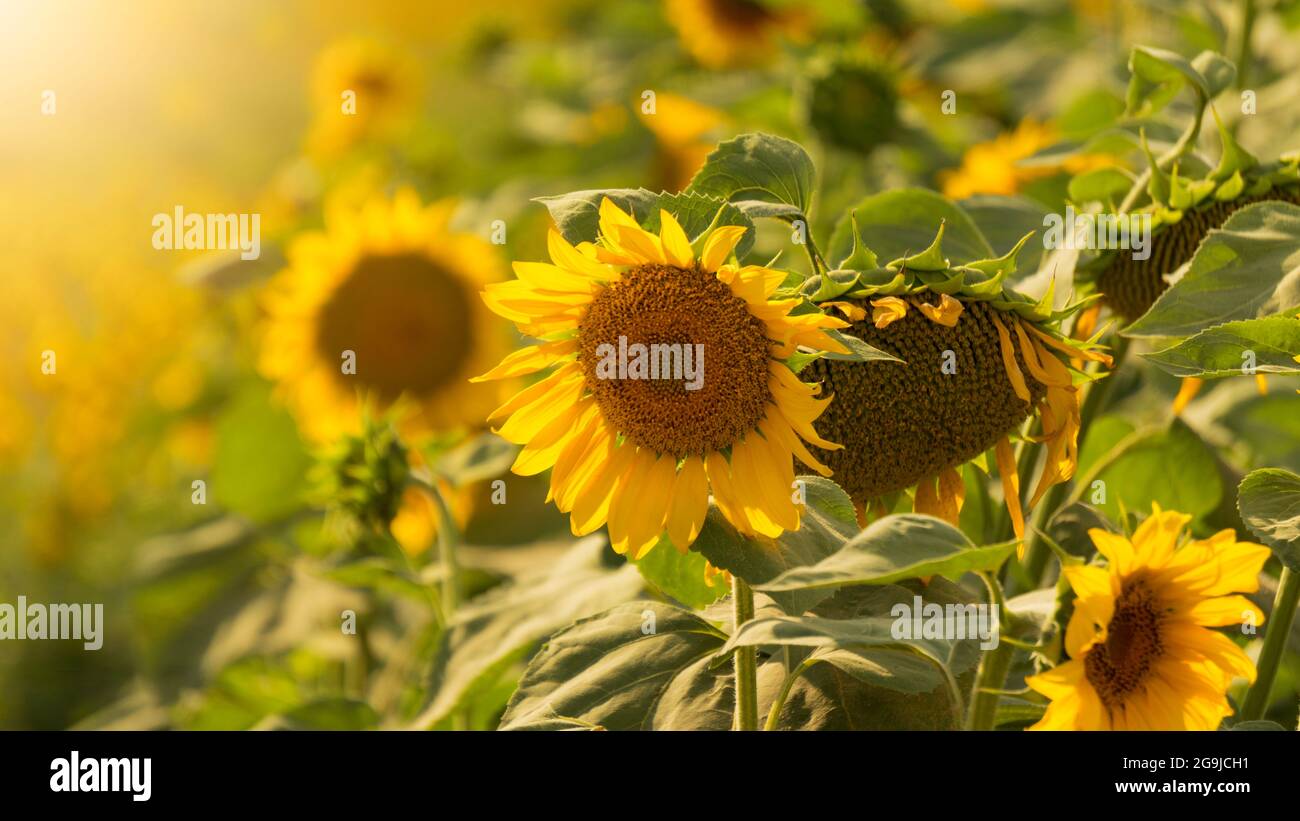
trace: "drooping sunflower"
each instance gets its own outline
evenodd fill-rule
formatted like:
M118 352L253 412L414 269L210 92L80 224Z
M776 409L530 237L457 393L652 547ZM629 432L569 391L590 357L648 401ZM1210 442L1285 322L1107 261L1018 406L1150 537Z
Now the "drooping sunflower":
M800 511L793 500L794 456L824 475L829 471L805 448L804 440L829 450L837 446L819 437L811 424L827 406L817 385L803 383L785 361L801 347L847 354L849 350L826 333L846 323L815 310L796 311L803 299L770 300L787 273L729 261L746 228L722 225L697 237L698 254L674 215L660 210L657 236L605 197L599 207L600 241L573 246L553 229L547 238L552 263L515 262L516 281L486 286L483 301L540 343L519 350L478 379L489 380L552 371L507 401L488 417L502 437L524 446L512 470L530 476L551 468L550 499L571 518L571 531L580 536L607 524L614 550L639 559L665 531L676 548L684 552L700 533L711 492L722 514L743 533L771 536L799 527ZM638 346L651 351L693 351L701 379L694 388L678 374L648 378L629 362L624 379L612 369L613 357Z
M1154 507L1153 515L1140 526L1131 539L1099 529L1090 530L1091 539L1109 566L1068 566L1063 569L1076 597L1064 640L1070 660L1025 681L1029 687L1052 700L1044 717L1030 729L1212 730L1233 711L1224 694L1235 676L1254 681L1256 667L1236 643L1210 628L1263 623L1263 612L1241 594L1258 590L1258 575L1271 551L1253 543L1237 542L1233 530L1223 530L1208 539L1178 543L1191 516Z
M479 426L484 415L502 399L509 386L470 385L467 381L509 351L508 341L475 295L485 284L504 278L497 256L483 239L449 230L450 202L423 206L414 191L402 190L391 200L375 199L357 211L336 207L327 209L325 231L302 234L289 247L287 268L273 282L264 301L267 318L258 368L275 383L309 438L322 442L359 429L364 402L382 414L402 399L400 430L407 437Z
M1179 178L1177 165L1169 176L1152 165L1157 183L1149 188L1158 194L1142 211L1151 215L1151 235L1145 259L1138 259L1132 250L1110 250L1080 270L1080 282L1092 281L1103 296L1103 304L1128 324L1143 316L1170 285L1169 278L1190 261L1209 232L1220 228L1235 212L1248 205L1261 202L1288 202L1300 205L1300 153L1262 167L1221 129L1225 142L1225 156L1219 167L1202 179ZM1185 378L1173 403L1174 414L1181 413L1203 386L1202 378ZM1263 374L1255 375L1260 394L1267 393L1267 380Z
M1209 232L1222 226L1233 213L1250 204L1269 201L1300 203L1300 154L1263 168L1253 165L1243 173L1235 170L1229 176L1220 171L1200 180L1179 179L1176 167L1163 186L1166 194L1142 210L1152 214L1152 232L1149 258L1136 259L1132 250L1110 250L1084 272L1094 274L1097 287L1104 295L1104 304L1127 322L1132 322L1146 313L1169 286L1168 277L1189 261Z
M780 36L802 37L807 30L807 14L797 9L776 7L758 0L665 0L668 21L676 28L684 46L694 59L703 66L714 69L769 63L777 50Z
M822 384L836 399L818 426L824 435L844 446L840 451L813 454L823 459L863 514L893 507L884 500L915 486L913 508L955 523L964 499L964 482L956 468L993 450L1016 535L1023 539L1024 527L1016 462L1010 438L1032 414L1038 417L1041 426L1035 438L1045 444L1046 464L1026 507L1033 508L1051 485L1070 479L1076 466L1080 411L1079 391L1071 361L1091 360L1109 365L1111 357L1095 349L1095 341L1079 342L1063 337L1058 324L1081 306L1053 311L1050 293L1038 302L1003 287L1002 279L1015 270L1015 258L1028 236L1004 257L952 266L941 252L943 226L929 249L878 267L875 255L861 243L854 225L854 250L834 272L810 279L803 288L813 302L842 312L854 324L844 332L902 360L897 362L814 361L802 374Z

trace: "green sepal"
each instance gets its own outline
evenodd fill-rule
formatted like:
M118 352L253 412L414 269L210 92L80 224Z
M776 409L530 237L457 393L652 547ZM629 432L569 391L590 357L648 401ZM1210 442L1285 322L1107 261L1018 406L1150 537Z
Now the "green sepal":
M949 262L942 254L942 239L945 229L946 221L941 221L935 237L930 246L918 254L904 257L890 262L887 267L895 269L904 269L916 271L943 271L949 268Z
M1221 158L1218 166L1211 175L1209 179L1220 182L1227 180L1235 173L1241 171L1247 171L1259 165L1258 159L1241 147L1233 135L1224 125L1216 110L1211 105L1211 112L1214 117L1217 126L1222 148Z
M853 246L851 252L838 265L838 269L849 269L861 272L876 269L879 265L877 255L862 242L856 218L856 211L851 211L850 215L852 227Z

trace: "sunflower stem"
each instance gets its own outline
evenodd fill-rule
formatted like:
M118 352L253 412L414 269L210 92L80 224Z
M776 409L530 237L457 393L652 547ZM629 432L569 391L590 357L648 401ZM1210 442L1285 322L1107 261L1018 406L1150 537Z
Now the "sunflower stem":
M1240 4L1241 12L1241 27L1238 33L1238 38L1234 55L1237 68L1237 89L1247 89L1250 70L1252 35L1255 22L1257 9L1255 0L1241 0Z
M993 728L997 705L1011 664L1014 652L1013 645L1000 639L996 647L984 653L981 660L967 716L966 728L972 730L989 730ZM1010 613L1006 606L1005 596L995 574L985 572L979 574L988 587L990 603L997 607L1005 628L1010 625Z
M1278 587L1257 666L1257 679L1248 692L1241 708L1241 720L1256 720L1263 717L1272 685L1280 664L1280 660L1287 643L1300 598L1300 574L1284 566L1279 580Z
M412 480L433 502L437 510L439 522L438 537L438 552L441 572L443 577L441 587L442 623L450 623L459 605L459 587L458 580L459 570L456 555L460 539L459 529L443 494L435 482L413 475Z
M775 730L778 724L780 713L794 684L806 671L820 660L814 657L809 657L797 666L786 677L779 692L770 709L763 729L766 731Z
M758 730L756 647L752 646L736 648L734 655L735 683L735 713L733 730ZM734 630L737 635L743 625L754 618L755 610L753 591L743 579L732 574L732 594L734 611Z

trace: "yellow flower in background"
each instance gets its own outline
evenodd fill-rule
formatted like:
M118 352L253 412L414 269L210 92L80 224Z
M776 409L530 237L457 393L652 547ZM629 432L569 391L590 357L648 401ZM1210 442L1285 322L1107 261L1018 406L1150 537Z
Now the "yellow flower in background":
M715 147L715 140L707 137L726 123L726 116L722 111L670 92L657 93L654 114L639 109L641 120L654 136L657 145L652 172L652 188L675 192L684 189Z
M1212 730L1233 711L1224 694L1235 676L1254 681L1255 665L1229 638L1209 628L1263 623L1263 612L1239 593L1256 592L1261 569L1271 552L1265 547L1236 540L1234 530L1223 530L1208 539L1178 543L1190 516L1154 506L1153 513L1130 539L1098 529L1089 531L1098 552L1108 560L1108 567L1072 566L1063 569L1077 597L1064 641L1071 660L1025 681L1029 687L1052 700L1045 715L1032 729L1169 729Z
M574 534L587 534L607 523L614 550L637 559L653 546L665 528L674 546L684 552L700 533L711 491L722 514L742 532L772 536L798 528L800 513L792 498L795 456L825 476L828 470L809 454L801 438L827 449L838 446L819 438L811 425L830 400L815 398L821 387L803 383L784 362L799 346L846 352L825 330L846 324L820 312L790 314L800 300L768 301L786 273L728 262L745 229L734 226L717 227L704 241L698 257L674 216L661 210L659 235L647 231L606 198L600 205L600 243L572 246L554 229L547 238L552 263L515 262L516 281L487 286L483 298L493 310L542 342L515 352L479 379L497 379L554 370L491 413L501 437L524 446L512 470L530 476L551 468L550 498L570 517ZM643 378L615 352L652 344L679 346L679 365L688 350L697 352L698 383L691 389L684 366L680 379Z
M676 28L686 50L703 66L714 69L769 63L776 53L780 35L801 38L806 30L806 15L794 9L778 8L756 0L666 0L666 11L669 22Z
M509 348L494 320L475 295L485 284L502 279L501 266L490 245L475 236L452 232L447 225L453 207L447 202L423 207L414 191L402 190L391 200L375 199L359 210L328 208L325 232L306 233L289 246L289 267L278 276L265 298L267 319L259 365L261 372L278 384L305 433L320 442L359 429L362 401L371 401L381 413L402 398L400 427L406 436L479 425L484 415L501 400L507 388L470 385L466 380L498 360Z
M391 533L405 552L411 556L421 555L430 549L437 537L441 524L437 507L426 491L414 486L408 486L403 493L400 506L390 525ZM447 482L439 479L439 491L449 508L458 528L463 529L473 514L475 506L474 494L466 489L456 489Z
M1019 192L1026 183L1065 171L1075 173L1115 163L1112 157L1087 155L1073 157L1058 165L1021 165L1022 161L1057 141L1059 135L1052 125L1025 118L1014 131L1002 133L992 140L974 145L964 154L960 168L940 172L938 178L942 192L952 199L960 199L979 194L1011 195Z
M418 67L409 55L373 39L355 38L337 42L322 52L315 66L312 83L313 123L308 139L309 150L324 156L335 155L364 140L392 137L408 125L419 104L420 86Z

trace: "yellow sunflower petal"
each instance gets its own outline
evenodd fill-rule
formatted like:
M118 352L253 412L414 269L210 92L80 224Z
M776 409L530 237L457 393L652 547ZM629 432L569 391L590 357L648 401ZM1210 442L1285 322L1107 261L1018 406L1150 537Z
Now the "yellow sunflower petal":
M694 254L688 237L674 216L667 211L661 209L660 214L661 224L660 237L665 257L669 264L684 268L688 268L694 265Z
M698 536L704 522L708 507L709 487L703 460L696 455L684 460L673 484L672 497L667 519L667 530L671 541L680 552L685 553Z
M955 327L965 308L960 301L947 294L941 294L939 305L935 306L925 302L919 302L917 307L925 316L935 323L948 327Z
M510 354L496 366L484 374L471 378L469 382L478 382L502 379L534 373L549 367L577 351L577 342L574 338L522 348Z
M876 328L884 329L894 322L905 317L908 307L907 302L900 298L891 296L877 299L871 301L872 311L872 320Z
M720 226L713 231L706 240L699 263L706 272L716 272L730 256L744 234L746 229L742 226Z

